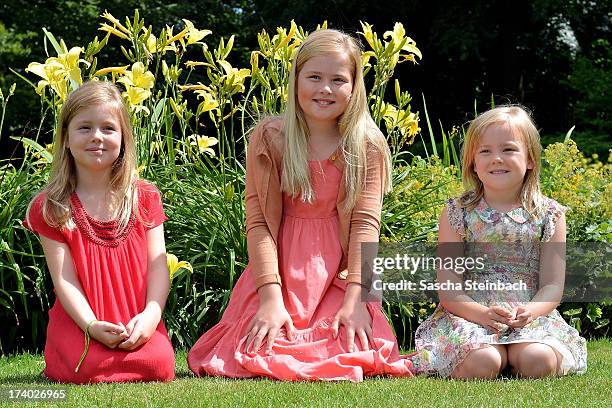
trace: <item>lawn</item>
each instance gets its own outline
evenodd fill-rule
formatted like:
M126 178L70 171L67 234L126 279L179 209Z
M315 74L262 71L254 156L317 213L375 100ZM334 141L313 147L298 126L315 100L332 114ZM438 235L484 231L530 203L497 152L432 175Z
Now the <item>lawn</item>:
M40 376L44 363L41 355L20 355L0 358L0 395L4 392L0 405L17 406L6 401L7 388L22 388L42 387L65 388L67 395L66 402L38 402L32 406L116 406L120 407L151 406L331 406L355 407L362 406L393 407L403 406L414 407L445 406L459 407L496 406L547 406L556 407L579 406L612 407L612 342L607 339L589 342L588 372L584 375L540 380L527 380L507 379L479 382L454 381L430 378L397 379L373 378L358 384L309 382L289 383L267 380L232 380L216 378L194 378L186 365L184 350L177 353L177 380L168 384L157 383L111 384L80 386L65 386L52 384Z

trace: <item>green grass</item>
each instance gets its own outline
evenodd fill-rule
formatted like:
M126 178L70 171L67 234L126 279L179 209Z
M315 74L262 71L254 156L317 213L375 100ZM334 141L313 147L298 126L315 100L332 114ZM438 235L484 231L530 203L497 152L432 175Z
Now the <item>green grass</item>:
M52 384L40 376L44 363L41 356L27 354L0 358L0 388L54 387L67 389L67 401L60 406L116 406L120 407L151 406L332 406L355 407L366 406L389 407L407 406L416 408L434 406L470 407L487 406L597 406L608 407L612 405L610 394L612 387L612 342L607 339L589 342L588 372L582 376L572 376L539 380L504 379L492 381L467 382L429 378L396 379L384 378L372 378L358 384L346 382L339 383L307 382L289 383L267 380L232 380L217 378L195 378L186 366L185 351L177 352L176 381L167 384L155 383L106 384L82 386L68 386ZM57 403L39 402L31 406L51 406ZM3 400L0 405L16 406Z

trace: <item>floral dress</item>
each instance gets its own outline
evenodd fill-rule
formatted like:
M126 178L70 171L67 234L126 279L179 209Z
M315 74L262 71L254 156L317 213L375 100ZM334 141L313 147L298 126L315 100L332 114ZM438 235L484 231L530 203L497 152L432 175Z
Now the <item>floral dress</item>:
M511 283L524 282L526 289L518 292L499 290L489 291L464 290L472 299L488 306L498 304L509 309L530 301L538 290L540 243L550 240L554 232L556 222L566 209L554 200L545 198L546 211L540 217L533 217L522 207L504 213L490 207L483 198L471 212L461 208L457 199L452 199L447 202L448 217L451 227L465 239L465 257L486 257L485 269L465 271L462 282L470 281ZM477 324L454 315L439 305L433 314L420 325L415 334L416 352L412 359L417 374L435 374L447 378L465 358L470 351L491 344L506 344L526 342L535 342L549 345L562 356L561 374L580 373L586 372L587 362L586 342L575 329L567 324L556 309L546 316L540 316L522 328L509 328L499 333L495 333Z

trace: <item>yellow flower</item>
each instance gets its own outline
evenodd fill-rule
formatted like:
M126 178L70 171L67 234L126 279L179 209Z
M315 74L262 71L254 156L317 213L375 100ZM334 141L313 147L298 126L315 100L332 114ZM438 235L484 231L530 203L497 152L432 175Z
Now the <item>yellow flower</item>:
M258 63L258 57L260 53L257 51L252 51L250 60L251 66L251 75L255 76L259 70Z
M376 50L376 46L378 42L377 36L372 29L374 27L367 23L360 22L363 31L361 33L364 37L370 46L373 50Z
M193 91L204 90L208 92L212 92L213 91L209 87L205 85L200 82L199 82L195 85L190 84L186 85L178 85L178 87L182 92L189 91Z
M117 80L127 86L137 87L141 88L148 89L152 88L154 84L154 76L151 72L147 71L143 63L139 61L132 65L132 69L130 72L129 70L125 72L125 76Z
M55 88L62 83L66 84L64 78L65 76L61 64L50 59L47 59L46 63L42 64L37 62L33 62L29 64L25 71L30 72L44 79L39 81L36 88L36 92L41 96L45 86L50 85L59 95L58 89Z
M147 107L141 105L143 101L151 96L151 92L148 90L142 88L126 85L126 91L122 94L128 103L131 109L137 112L144 111L147 115L150 113Z
M102 68L94 73L94 76L101 76L105 75L109 73L118 74L124 74L129 66L130 65L125 65L127 66L118 66Z
M179 262L177 257L174 254L168 253L166 254L167 262L167 266L169 271L170 281L178 270L183 269L187 270L193 274L193 269L190 263L185 261L181 261Z
M112 34L123 39L129 39L129 37L125 34L120 31L116 28L112 27L105 23L102 23L100 28L98 30L107 32Z
M249 69L243 68L241 69L233 68L230 63L224 60L220 60L216 62L218 62L222 67L226 74L227 75L222 76L221 80L227 90L232 94L239 92L243 92L245 90L244 83L245 79L250 76L251 72Z
M83 62L87 65L90 64L86 61L79 58L82 51L83 53L83 48L79 47L74 47L67 51L64 43L62 41L62 45L65 51L64 53L59 54L56 59L63 67L66 72L67 77L72 80L77 82L80 86L82 83L81 71L79 66L79 62Z
M173 97L170 97L169 100L171 107L175 114L182 120L183 120L183 113L186 108L186 103L188 102L184 101L183 103L179 104L176 103Z
M203 100L199 105L197 109L197 115L210 111L218 107L219 104L211 93L204 89L196 89L195 92L198 99L202 98Z
M157 38L151 33L150 33L146 41L146 47L148 51L152 54L156 53L157 51Z
M393 41L395 46L401 45L403 41L406 40L404 44L401 49L401 51L405 51L411 54L402 54L401 56L406 60L410 60L416 62L412 53L420 58L418 59L422 59L422 55L420 51L416 46L416 42L409 37L404 36L406 33L402 23L395 23L393 31L387 31L383 34L383 38L388 39L390 36Z
M129 67L129 65L125 65L127 66L119 66L102 68L94 73L94 76L103 76L109 73L111 73L113 82L114 82L117 75L121 75L125 74L125 73Z
M192 60L185 62L185 66L191 69L192 69L198 66L204 66L213 67L212 65L206 62L196 61L190 61Z
M187 45L189 45L197 43L206 36L211 34L213 32L210 30L199 30L195 28L192 22L186 19L183 19L184 22L188 31L186 35L187 41Z
M187 138L191 140L190 144L198 146L199 152L202 153L208 153L211 157L215 156L215 151L210 147L218 144L218 139L211 137L196 135L192 135Z
M110 21L119 31L120 29L120 33L123 37L121 38L129 38L124 34L130 34L130 32L126 27L121 24L121 22L106 10L105 10L103 14L100 16ZM104 30L102 31L106 31L108 30Z
M189 32L189 28L185 27L182 31L175 35L173 35L173 27L170 27L166 26L166 30L167 39L166 43L169 45L185 37Z
M294 37L297 30L297 26L294 20L291 20L291 24L290 29L288 34L285 34L285 30L280 28L277 28L278 35L274 37L277 38L278 36L278 39L282 38L282 40L274 47L275 51L276 49L280 49L288 45L292 38ZM274 39L273 37L273 41L274 43Z

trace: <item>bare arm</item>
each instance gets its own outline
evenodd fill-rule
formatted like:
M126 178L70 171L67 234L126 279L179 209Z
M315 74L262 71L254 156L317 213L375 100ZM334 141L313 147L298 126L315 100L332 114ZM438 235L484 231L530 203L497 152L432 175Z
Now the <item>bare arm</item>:
M539 290L528 304L517 309L515 318L510 325L514 327L522 327L530 322L537 317L547 315L555 309L559 304L563 294L565 275L565 255L566 225L564 213L559 218L556 224L554 233L549 241L542 244L540 256L540 265Z
M84 293L75 271L73 261L69 247L64 243L59 242L41 235L40 238L57 297L66 312L84 332L91 322L97 319ZM124 326L109 322L97 321L88 328L92 337L109 347L113 348L127 337Z
M123 349L131 350L147 342L152 336L160 322L169 291L170 286L169 273L167 266L163 224L160 225L147 231L146 233L147 241L147 255L148 263L146 304L143 311L131 319L126 328L130 337L118 346Z
M507 325L511 314L502 308L497 306L489 307L483 305L475 301L462 290L439 290L440 304L451 313L470 321L492 329L498 331L504 328L500 323ZM443 258L449 257L453 258L460 257L464 255L461 236L451 226L448 217L448 209L446 206L440 215L439 224L439 243L437 256ZM437 279L439 283L453 282L451 283L462 285L463 281L462 277L454 271L441 268L437 272Z

